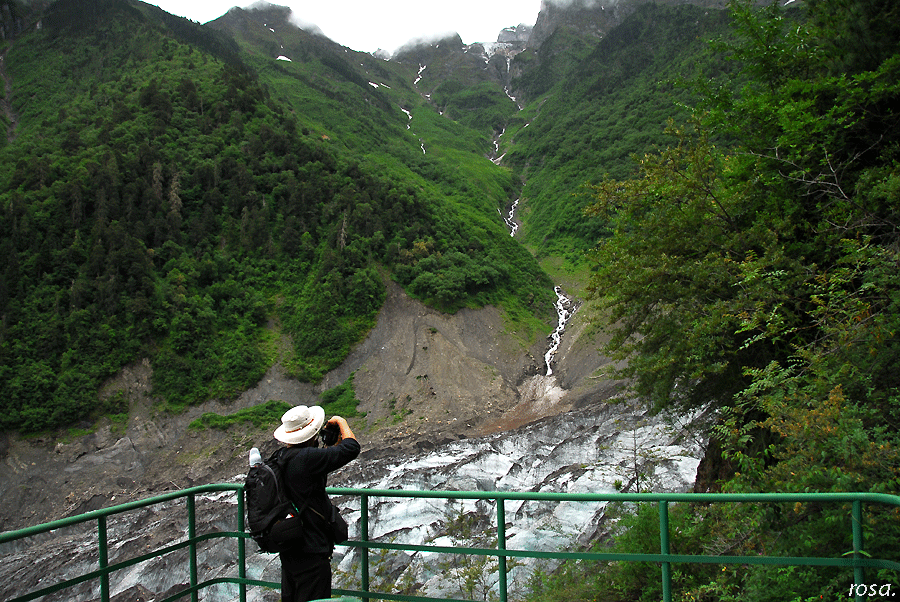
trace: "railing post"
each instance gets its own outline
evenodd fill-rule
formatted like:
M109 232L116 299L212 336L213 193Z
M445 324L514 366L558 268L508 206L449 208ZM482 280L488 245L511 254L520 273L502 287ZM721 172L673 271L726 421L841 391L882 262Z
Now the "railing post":
M862 504L860 500L854 500L852 504L851 518L853 542L854 559L858 559L861 557L860 553L863 549L862 512ZM855 585L861 585L865 583L864 570L863 566L854 566L854 581ZM855 602L863 602L865 595L862 596L857 592L862 588L854 587L854 598Z
M668 500L659 500L660 539L661 545L661 555L670 555L669 533ZM671 602L671 564L665 560L662 564L662 580L663 602Z
M106 515L98 517L98 546L99 568L104 571L108 566L108 554L107 527ZM100 578L101 591L100 598L102 602L109 602L110 597L109 584L109 574L105 571Z
M246 569L246 540L242 537L238 537L238 549L239 577L242 581L247 578ZM244 533L245 529L244 506L244 500L243 489L237 491L237 532ZM246 583L242 582L239 585L239 598L240 602L246 602L247 588Z
M368 527L368 495L362 494L360 497L360 508L361 512L360 523L360 541L364 544L361 548L361 590L367 594L369 593L369 571L368 544L369 540ZM366 596L367 600L370 597Z
M188 522L188 531L190 558L190 584L192 589L191 598L192 602L197 602L198 598L197 585L198 585L197 566L197 550L195 538L196 536L196 529L195 520L196 516L195 507L195 497L192 492L187 498Z
M505 501L501 498L497 498L497 543L498 551L506 551L505 513ZM498 585L500 602L507 602L508 596L507 571L507 559L505 555L498 555L499 584Z

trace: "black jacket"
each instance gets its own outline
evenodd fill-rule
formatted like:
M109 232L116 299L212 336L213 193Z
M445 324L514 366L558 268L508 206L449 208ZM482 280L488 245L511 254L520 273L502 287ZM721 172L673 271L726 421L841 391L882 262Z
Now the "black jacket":
M360 452L360 444L354 439L348 437L335 446L324 448L312 447L290 448L284 471L284 475L289 497L299 508L308 500L310 505L303 513L306 537L292 553L313 554L331 554L334 546L327 522L315 512L326 518L330 518L332 506L325 491L327 474L344 466L357 457Z

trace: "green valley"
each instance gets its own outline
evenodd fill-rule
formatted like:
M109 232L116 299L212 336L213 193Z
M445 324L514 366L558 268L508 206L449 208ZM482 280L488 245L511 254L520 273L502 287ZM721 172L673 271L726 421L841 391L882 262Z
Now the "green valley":
M643 1L546 3L528 42L502 56L454 36L405 48L389 60L349 49L295 26L284 6L237 8L202 26L135 0L27 2L0 0L3 17L0 182L0 430L33 437L128 412L127 395L98 396L102 385L139 361L152 367L152 410L170 416L238 398L278 365L292 382L312 383L303 393L350 414L363 390L367 405L355 417L386 445L426 448L543 418L522 407L521 384L544 368L540 358L556 320L554 284L577 290L579 333L571 376L572 404L610 404L620 389L650 411L712 417L696 492L872 492L900 495L900 383L895 366L900 348L900 5L890 0L807 0L796 2ZM800 556L853 554L849 508L808 505L753 507L682 503L670 515L679 553ZM677 600L812 600L846 598L853 572L836 567L762 567L680 566L674 577ZM537 602L583 599L658 600L658 565L572 562L536 575L526 599ZM250 410L197 416L190 436L215 438L229 429L258 429L290 403L276 382ZM654 507L614 508L615 533L592 546L658 554ZM865 555L898 560L899 513L867 508ZM503 220L515 202L518 231L513 238ZM896 571L869 572L872 582L896 582Z

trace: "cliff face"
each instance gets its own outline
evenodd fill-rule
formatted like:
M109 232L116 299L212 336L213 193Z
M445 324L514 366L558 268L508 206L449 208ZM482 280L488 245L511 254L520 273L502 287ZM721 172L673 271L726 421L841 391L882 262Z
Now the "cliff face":
M569 27L577 31L598 39L632 12L639 0L603 0L572 0L565 2L550 0L542 0L540 12L528 42L528 47L537 49L560 27Z
M498 34L497 43L518 44L526 44L531 35L533 27L523 24L519 24L518 26L505 28Z
M5 41L14 38L37 22L38 16L50 3L45 0L35 0L28 2L19 2L12 0L0 0L0 41Z
M712 8L724 9L728 3L722 0L542 0L540 11L528 42L528 48L538 49L558 28L565 27L585 36L598 40L632 14L640 5L652 2L671 5L690 4Z

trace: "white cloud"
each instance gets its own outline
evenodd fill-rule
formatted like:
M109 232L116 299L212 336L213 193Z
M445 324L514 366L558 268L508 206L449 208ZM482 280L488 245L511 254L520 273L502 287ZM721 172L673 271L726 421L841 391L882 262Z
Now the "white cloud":
M352 49L369 52L382 48L392 52L410 40L418 38L432 38L448 32L458 32L465 43L493 42L502 28L522 23L534 25L542 0L332 0L326 3L319 0L276 0L271 3L289 6L298 22L315 25L329 38ZM171 13L204 23L222 16L235 4L235 0L150 0L150 2ZM247 7L255 2L245 1L236 4Z

